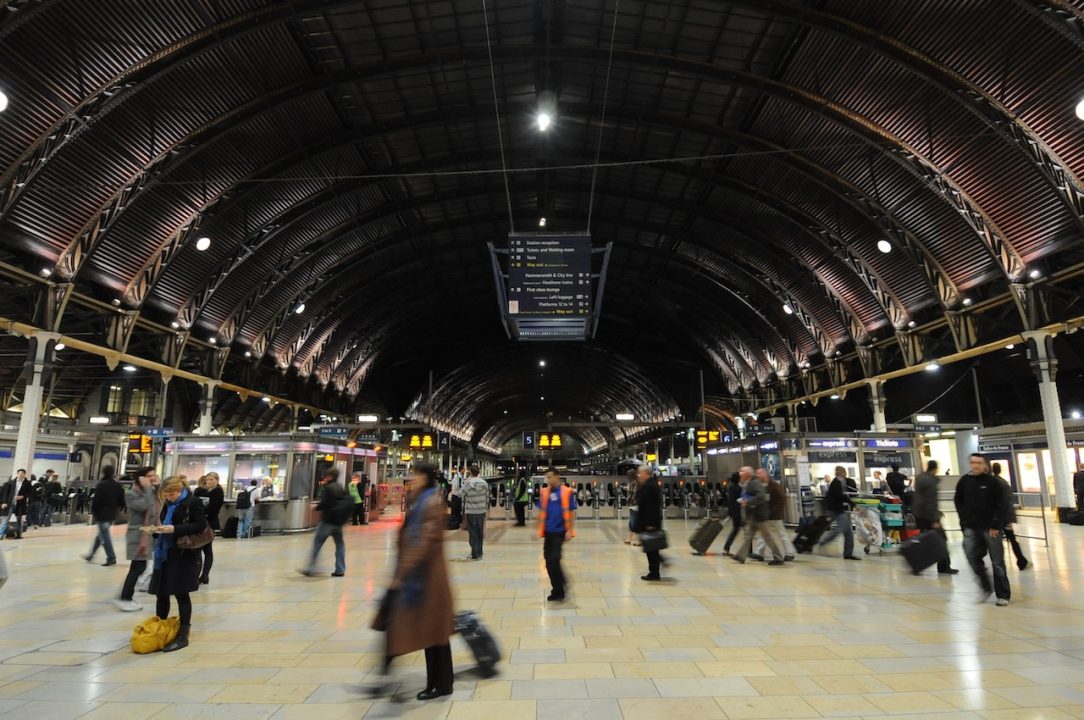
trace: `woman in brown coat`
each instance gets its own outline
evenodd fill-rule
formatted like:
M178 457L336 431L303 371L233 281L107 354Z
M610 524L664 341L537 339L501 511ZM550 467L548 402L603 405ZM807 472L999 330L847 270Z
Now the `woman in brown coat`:
M416 696L421 701L452 694L453 674L450 638L453 628L453 607L443 547L446 513L438 488L436 467L425 464L416 465L408 481L408 492L412 505L405 517L398 539L399 551L392 579L373 628L386 630L386 655L381 679L370 689L377 694L388 687L387 679L391 663L395 657L420 650L425 650L427 673L427 687Z

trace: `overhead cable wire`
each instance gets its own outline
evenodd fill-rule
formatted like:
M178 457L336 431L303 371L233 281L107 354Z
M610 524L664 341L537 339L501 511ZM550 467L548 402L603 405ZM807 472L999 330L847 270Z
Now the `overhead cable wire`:
M589 196L587 220L587 231L590 232L598 170L606 118L606 108L608 97L608 91L612 67L617 21L618 23L620 0L615 0L614 9L614 15L604 85L603 97L600 115L600 124L596 149L593 165Z
M490 33L486 0L482 0L482 5L492 90L497 129L497 134L501 163L503 179L506 195L510 227L510 232L514 232L514 215L504 145L495 75L494 63Z

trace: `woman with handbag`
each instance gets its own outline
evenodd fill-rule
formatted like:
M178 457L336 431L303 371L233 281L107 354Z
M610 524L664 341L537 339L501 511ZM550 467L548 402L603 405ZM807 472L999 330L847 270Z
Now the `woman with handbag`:
M154 549L155 570L152 577L150 590L157 598L156 615L163 620L169 617L171 594L177 601L180 623L178 636L162 649L165 653L188 647L192 610L191 592L198 591L201 559L200 548L213 538L213 532L208 525L203 504L191 493L185 480L173 475L162 482L159 495L162 506L160 513L160 524L145 530L155 534L157 538Z
M640 465L637 471L638 488L635 501L638 508L636 523L636 532L642 535L661 533L663 517L663 496L657 480L648 465ZM656 548L656 543L650 542L648 538L642 536L641 540L648 562L648 573L640 578L645 581L652 582L661 580L660 566L664 561L660 550Z
M386 632L385 660L379 679L368 688L372 694L383 694L390 688L389 675L391 663L395 657L420 650L425 652L427 679L426 689L416 695L418 700L428 700L452 694L453 674L450 639L453 629L453 607L443 546L446 516L443 501L439 494L436 466L420 464L415 466L408 482L410 508L400 529L398 555L393 576L372 627Z
M127 510L126 552L130 565L120 596L115 602L116 606L124 612L134 612L142 609L142 605L133 600L139 578L147 569L148 562L152 556L154 539L142 529L156 525L159 512L157 493L157 474L153 467L145 467L137 470L132 484L125 494L125 503Z

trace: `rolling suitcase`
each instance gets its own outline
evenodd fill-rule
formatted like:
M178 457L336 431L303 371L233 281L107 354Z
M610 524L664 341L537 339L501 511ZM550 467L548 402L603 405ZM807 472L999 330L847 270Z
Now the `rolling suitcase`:
M496 675L496 666L500 658L499 648L494 638L483 625L475 613L471 611L461 611L454 616L454 629L464 640L470 648L478 664L479 672L485 677L491 677Z
M228 518L221 532L221 537L228 539L235 538L237 537L237 533L239 521L237 517L233 516Z
M722 524L718 519L708 517L694 530L689 539L689 543L696 555L705 555L708 549L722 530Z
M948 548L945 540L937 530L929 530L922 533L917 537L901 545L900 551L914 574L918 574L927 568L936 564L948 555Z
M798 531L793 541L794 549L799 553L807 553L811 552L813 548L830 525L828 518L822 516L815 518L804 518L799 525Z

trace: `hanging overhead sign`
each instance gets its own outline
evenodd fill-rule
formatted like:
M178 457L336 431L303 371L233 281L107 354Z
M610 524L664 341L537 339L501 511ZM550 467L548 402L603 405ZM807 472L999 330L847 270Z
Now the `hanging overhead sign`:
M705 449L713 445L720 443L721 439L721 433L717 430L696 430L696 445L697 449Z
M532 431L525 431L523 434L523 445L524 449L529 451L535 449L535 433Z
M590 315L591 310L591 262L592 252L590 236L583 234L548 234L526 235L515 234L509 237L508 315L523 315L565 317Z

